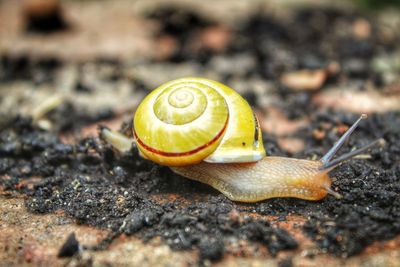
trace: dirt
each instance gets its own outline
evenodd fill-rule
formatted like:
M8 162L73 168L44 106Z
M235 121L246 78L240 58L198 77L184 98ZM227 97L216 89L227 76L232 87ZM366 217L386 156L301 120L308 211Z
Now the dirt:
M57 256L60 258L63 257L71 257L75 255L79 252L80 248L79 243L76 238L75 233L71 233L73 234L70 234L65 242L62 247L61 247Z
M386 142L385 148L372 148L362 159L354 159L340 166L329 175L334 178L333 189L343 195L342 200L330 196L317 202L294 199L274 199L252 204L234 203L208 186L180 177L167 168L158 166L139 157L135 148L125 155L120 155L96 135L88 138L75 137L75 142L67 144L62 140L61 135L74 133L105 119L116 118L113 109L105 108L89 114L70 100L46 116L54 125L51 131L42 130L27 116L12 116L3 121L0 133L0 184L6 192L17 192L26 196L25 205L29 212L42 214L62 211L79 223L110 231L107 237L95 245L79 244L72 234L64 245L60 242L59 256L72 256L82 249L88 251L106 250L117 237L133 235L147 242L159 238L174 250L195 250L199 252L199 262L216 261L227 255L246 255L246 248L234 250L244 239L250 247L256 244L274 256L285 250L297 250L302 242L294 231L278 224L293 216L301 217L304 221L296 226L302 233L318 245L319 251L307 255L311 258L320 252L346 258L360 253L376 241L393 239L400 234L400 143L400 109L371 114L359 127L340 154L365 145L383 136ZM151 57L141 65L152 70L161 63L171 70L180 63L196 63L194 69L200 74L207 70L219 80L235 88L262 114L266 109L267 98L277 99L272 104L290 120L304 120L310 123L284 138L295 138L304 144L304 149L294 152L279 145L280 136L264 133L264 143L268 154L304 158L320 158L357 118L360 114L321 107L312 101L315 96L334 87L344 88L367 93L372 89L380 93L395 81L373 67L372 61L378 56L397 52L400 35L383 36L375 17L352 10L348 11L326 8L305 8L296 10L288 20L257 12L240 21L226 31L233 36L223 49L214 50L206 45L198 46L192 44L202 33L216 27L228 27L193 11L170 7L141 15L160 25L153 36L156 41L167 36L173 46L163 57ZM2 86L21 80L36 86L57 84L57 73L68 64L53 57L38 59L25 55L2 54L0 76ZM295 92L280 82L282 74L302 69L317 70L326 68L332 62L339 64L340 70L327 78L320 90ZM127 77L131 64L116 60L97 59L90 63L100 69L107 65L107 75L97 74L102 82L128 81L133 86L132 95L149 91L152 86L147 75ZM77 94L94 94L97 88L82 78L88 70L81 61L76 66L83 74L74 80L73 87ZM364 24L362 33L351 31L361 18ZM291 266L291 257L280 260L281 266ZM121 128L125 133L130 131L130 119ZM371 26L370 31L365 30L365 22ZM263 91L257 90L257 84L261 84Z
M26 206L31 212L46 213L61 209L81 223L114 230L115 237L123 233L130 235L135 234L147 241L159 235L174 249L198 248L202 258L219 259L224 253L224 241L244 239L264 244L273 255L281 250L298 248L297 241L286 230L272 226L266 221L238 215L242 211L281 216L297 214L309 217L303 229L323 249L341 256L352 256L374 241L391 238L400 233L399 212L400 203L397 198L400 188L398 176L400 170L398 164L400 147L396 144L400 134L399 128L400 116L393 114L372 117L369 122L362 126L349 143L349 147L364 145L378 136L383 136L387 142L386 148L373 150L368 161L355 160L340 167L331 174L336 180L333 187L344 196L340 201L330 196L317 203L293 199L276 199L249 205L233 203L208 187L175 175L168 168L157 166L140 158L135 151L123 156L116 154L109 146L91 138L82 140L75 145L65 145L53 135L34 128L28 119L17 118L8 129L2 131L0 148L2 183L6 189L23 191L27 195ZM177 199L170 201L156 201L153 197L164 193L179 195ZM332 123L336 120L331 114L328 120L321 114L313 124ZM22 183L25 177L44 177L32 186ZM266 145L268 154L277 154L278 147L271 140ZM338 138L333 134L322 146L326 149ZM354 116L338 115L342 122L353 121Z
M297 248L297 243L285 230L272 228L268 222L249 218L244 220L230 220L231 214L237 212L234 204L207 187L177 176L166 167L159 167L140 158L136 152L121 157L115 154L111 148L94 139L81 140L77 145L64 145L53 136L33 128L27 119L18 118L12 123L13 127L2 132L1 161L1 174L8 174L2 182L6 189L13 190L17 188L24 191L29 197L26 203L27 208L32 212L45 213L62 209L81 223L111 229L119 234L139 234L145 241L160 235L173 249L188 249L194 247L199 248L201 257L218 260L224 253L224 236L231 236L238 239L245 238L264 243L273 254L283 249ZM166 192L185 195L189 204L185 206L180 198L173 202L159 203L153 200L152 196ZM44 178L30 189L20 183L23 177L39 176ZM197 192L202 189L205 195L196 203L191 203L190 193Z

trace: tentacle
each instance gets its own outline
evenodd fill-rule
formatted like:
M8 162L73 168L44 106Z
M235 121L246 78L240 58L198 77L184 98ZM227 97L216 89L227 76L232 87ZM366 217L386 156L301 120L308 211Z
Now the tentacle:
M129 151L132 147L134 140L116 131L113 131L105 127L101 127L100 130L100 137L108 143L112 145L117 150L122 153Z
M334 145L320 160L323 164L325 164L329 162L336 153L342 146L359 124L360 124L361 120L368 118L366 114L362 114L359 118L343 135Z
M324 163L320 168L320 170L326 170L335 168L337 166L343 162L356 156L364 152L374 146L377 145L383 146L385 144L385 140L382 138L379 139L363 147L345 154L329 162Z

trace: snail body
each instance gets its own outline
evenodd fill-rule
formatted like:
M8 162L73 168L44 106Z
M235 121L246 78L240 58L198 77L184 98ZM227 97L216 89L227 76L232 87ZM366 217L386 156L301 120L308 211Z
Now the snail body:
M234 90L218 82L201 78L182 78L162 85L149 94L141 103L135 113L133 133L141 156L162 165L168 166L175 172L183 176L209 185L220 191L231 200L245 202L254 202L277 197L291 197L309 200L320 200L328 194L341 197L331 189L331 181L328 172L344 161L363 152L381 140L346 154L334 160L331 159L366 115L362 115L320 161L267 156L263 146L261 130L258 121L249 104ZM104 128L101 135L115 147L122 151L129 148L121 136Z
M322 163L315 161L278 157L266 157L259 161L252 163L229 163L217 164L202 162L198 164L182 167L170 167L173 171L185 177L205 183L213 187L221 192L231 200L243 202L255 202L270 198L283 197L291 197L312 200L318 200L324 198L328 192L326 189L331 187L331 181L326 171L319 171Z

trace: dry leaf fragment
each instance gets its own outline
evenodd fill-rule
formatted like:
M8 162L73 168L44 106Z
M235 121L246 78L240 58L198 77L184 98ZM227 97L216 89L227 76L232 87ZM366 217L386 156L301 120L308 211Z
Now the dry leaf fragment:
M363 92L346 90L329 90L316 95L313 97L312 102L324 108L332 108L336 110L340 110L358 113L365 113L386 112L391 111L400 110L400 94L385 95L381 93L374 91L367 91Z
M224 51L228 44L231 39L231 33L229 29L223 26L212 26L203 30L200 34L200 44L202 48L205 48L218 52Z
M352 31L355 37L359 39L366 39L370 36L371 32L371 27L369 22L365 19L359 18L353 23L352 27Z
M264 117L260 115L258 116L260 123L261 127L267 134L270 133L279 136L289 135L296 132L300 128L306 126L309 122L305 119L289 120L285 114L279 109L274 107L268 107L265 112L266 116Z
M327 76L327 71L324 69L319 69L317 70L301 70L293 72L286 73L282 75L280 80L282 84L289 88L297 91L308 90L315 90L319 89L323 85L326 80Z

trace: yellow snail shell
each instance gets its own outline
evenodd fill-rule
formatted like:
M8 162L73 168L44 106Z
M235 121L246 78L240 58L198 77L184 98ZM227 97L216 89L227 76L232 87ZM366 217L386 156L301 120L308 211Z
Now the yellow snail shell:
M234 90L220 83L211 80L200 78L183 78L163 84L147 96L138 107L134 119L134 133L137 145L143 156L162 165L173 166L183 166L195 164L203 161L217 163L242 162L253 162L258 161L265 157L265 151L263 145L261 133L258 122L249 104Z

